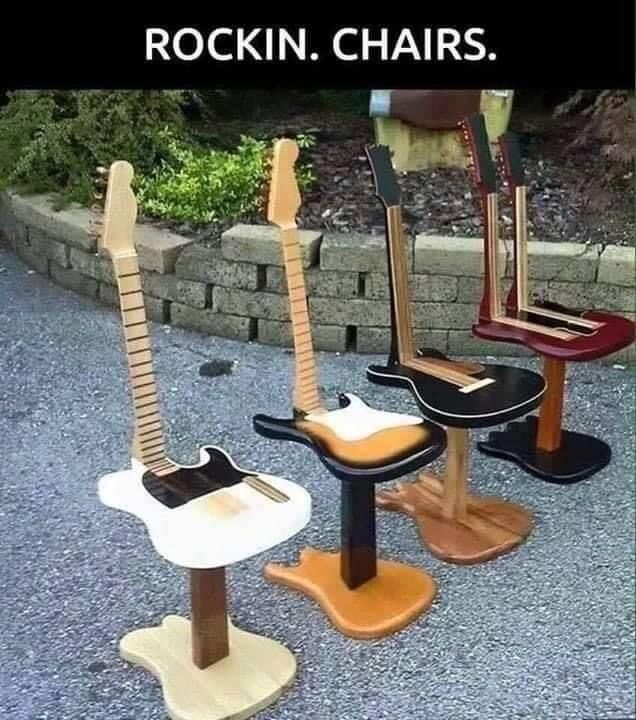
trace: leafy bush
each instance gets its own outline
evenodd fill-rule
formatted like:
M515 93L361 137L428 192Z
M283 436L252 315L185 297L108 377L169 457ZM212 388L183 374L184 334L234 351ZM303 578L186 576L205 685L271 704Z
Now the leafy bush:
M264 197L269 177L271 148L274 143L242 135L238 148L232 151L222 151L192 146L174 141L170 142L170 159L153 172L138 179L137 192L140 204L146 214L154 217L190 223L195 225L223 221L232 221L262 210ZM298 166L298 181L301 189L306 189L315 180L310 164L305 161ZM313 146L313 136L300 134L296 139L300 148L307 149Z
M56 192L64 198L86 204L90 202L93 189L92 182L97 165L106 165L116 159L125 158L134 165L139 173L149 172L156 164L169 156L171 139L180 135L183 129L181 106L185 94L176 91L18 91L10 94L9 103L0 109L0 183L12 185L26 192Z

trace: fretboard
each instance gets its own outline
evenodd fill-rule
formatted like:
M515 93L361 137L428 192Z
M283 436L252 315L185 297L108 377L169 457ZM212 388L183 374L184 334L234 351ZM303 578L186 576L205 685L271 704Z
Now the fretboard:
M410 305L410 293L407 262L405 254L401 210L400 206L395 206L387 208L387 229L389 249L389 259L393 305L396 328L396 337L398 358L401 363L405 363L415 357L415 351L413 339L413 328Z
M484 204L485 208L485 217L484 221L485 229L484 264L484 293L479 310L481 315L493 320L502 316L502 308L500 296L500 287L501 279L498 261L499 234L498 229L498 206L496 193L491 193L486 195Z
M128 364L135 422L135 430L133 446L136 459L158 475L166 474L173 471L174 467L167 458L153 365L151 348L137 255L118 255L113 260L118 286L126 352Z
M508 305L513 301L515 311L527 306L529 301L527 277L528 268L527 263L527 213L526 190L525 186L517 186L515 190L514 204L515 230L514 258L515 268L513 285L511 289Z
M293 403L295 410L303 413L318 412L323 410L322 402L319 394L315 361L308 307L300 243L297 228L294 227L282 230L281 237L289 300L295 356L295 374Z
M467 373L484 370L472 367L468 371L466 365L458 364L433 358L416 357L412 324L408 270L406 259L400 205L387 208L387 226L393 312L394 317L398 359L401 364L439 379L458 387L461 393L471 393L494 382L489 378L477 380Z

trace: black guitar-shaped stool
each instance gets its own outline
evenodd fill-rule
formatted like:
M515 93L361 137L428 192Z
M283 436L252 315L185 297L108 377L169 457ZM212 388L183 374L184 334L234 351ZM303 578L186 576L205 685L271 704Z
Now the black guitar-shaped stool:
M122 658L149 669L160 680L169 716L183 720L219 720L223 718L246 718L275 701L295 678L296 663L293 654L278 642L235 627L227 614L225 567L256 555L296 535L310 520L311 500L305 489L291 481L238 467L225 450L214 446L201 447L199 464L184 466L171 461L167 453L134 235L137 207L131 186L134 170L128 162L114 162L107 173L103 223L98 245L112 260L118 287L135 429L130 467L99 478L99 498L107 506L128 513L143 524L157 553L165 560L188 571L190 581L191 619L168 615L158 627L139 629L127 634L120 642Z
M520 543L530 532L532 524L530 513L520 506L497 498L480 498L468 495L469 428L489 427L526 414L538 406L545 390L543 378L537 373L501 365L468 365L453 362L442 354L426 350L415 351L412 328L410 297L400 205L400 191L393 168L389 149L385 146L374 146L365 148L374 176L377 195L385 207L392 325L391 347L387 365L369 365L366 376L372 383L408 389L423 415L447 427L448 446L446 472L443 481L424 472L414 484L398 484L397 489L378 492L377 503L382 508L406 513L417 522L422 541L436 557L452 562L466 564L485 561L507 552Z
M605 467L611 459L611 449L601 439L561 429L566 362L598 359L630 345L634 339L634 323L623 317L602 312L573 310L551 302L530 303L528 289L528 263L526 190L523 167L517 139L511 132L499 137L500 157L503 173L513 201L515 234L513 281L504 306L500 299L501 279L497 264L498 243L496 173L490 152L483 115L477 114L469 117L463 123L465 137L474 165L473 177L481 198L484 216L485 235L484 254L486 270L478 321L473 327L473 333L483 339L525 345L543 357L547 388L538 416L531 415L521 422L510 423L505 430L491 433L487 441L479 443L478 448L485 453L514 461L535 476L553 483L570 484L585 479Z
M326 410L319 392L297 226L295 218L301 203L294 170L299 148L292 140L277 141L274 151L268 219L279 227L288 288L295 354L295 381L292 419L278 419L259 414L253 420L255 431L263 436L308 445L330 472L341 481L341 550L330 553L311 548L302 550L299 566L267 565L265 572L267 578L305 593L318 602L336 627L345 634L357 638L373 638L385 636L402 628L429 607L436 594L436 584L428 574L419 569L393 562L377 559L374 493L374 483L395 478L433 462L445 449L445 435L443 429L418 417L375 410L351 393L340 395L340 408Z

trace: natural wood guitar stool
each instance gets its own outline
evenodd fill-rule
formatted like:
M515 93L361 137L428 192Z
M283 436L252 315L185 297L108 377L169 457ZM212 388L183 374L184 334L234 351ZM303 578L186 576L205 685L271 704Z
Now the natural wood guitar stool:
M367 147L367 153L374 176L377 194L385 208L389 277L392 317L390 354L386 365L368 365L367 376L372 383L408 389L423 416L446 427L447 441L446 471L443 480L424 472L414 484L399 483L396 489L380 491L377 496L378 507L407 514L416 522L423 543L434 555L446 561L463 564L483 562L510 551L524 540L532 528L531 514L519 505L497 498L476 498L468 492L469 432L471 428L488 427L520 417L538 406L545 390L545 382L539 374L522 369L500 365L457 362L431 349L415 349L411 311L411 301L400 205L400 191L387 146Z

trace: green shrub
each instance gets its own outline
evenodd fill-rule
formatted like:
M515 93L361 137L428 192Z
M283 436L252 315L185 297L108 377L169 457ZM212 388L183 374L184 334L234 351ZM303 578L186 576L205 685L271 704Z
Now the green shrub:
M234 151L222 151L190 146L174 142L170 145L170 161L163 163L160 168L148 175L140 177L137 184L137 193L140 204L146 214L154 217L191 223L196 225L222 221L231 221L261 211L267 184L269 180L270 156L273 143L243 135L238 146ZM298 166L298 180L301 190L308 188L315 180L310 164L305 161ZM310 135L298 135L297 142L303 150L310 148L315 142Z
M0 183L12 185L26 192L52 192L60 194L64 200L71 200L86 204L90 203L93 189L92 183L97 165L106 165L114 160L124 158L131 162L139 173L150 172L155 165L169 157L171 138L179 136L183 130L181 107L184 97L183 93L175 91L18 91L10 94L9 103L0 110Z

